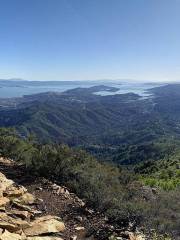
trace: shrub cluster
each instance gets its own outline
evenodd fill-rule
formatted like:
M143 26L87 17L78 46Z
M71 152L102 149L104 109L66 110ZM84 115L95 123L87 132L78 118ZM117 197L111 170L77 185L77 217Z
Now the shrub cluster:
M179 220L178 222L180 207L179 201L180 197L180 193L177 189L170 192L160 191L156 197L145 199L142 190L142 185L137 176L122 168L99 162L84 151L70 148L65 145L46 144L44 145L39 144L30 137L26 139L20 138L13 130L5 129L0 129L0 153L2 156L9 157L24 164L30 172L53 179L67 186L78 194L81 198L85 199L90 206L107 215L111 221L115 222L120 225L127 224L131 221L149 228L149 229L154 228L162 233L169 232L167 233L177 234L178 229L180 229Z

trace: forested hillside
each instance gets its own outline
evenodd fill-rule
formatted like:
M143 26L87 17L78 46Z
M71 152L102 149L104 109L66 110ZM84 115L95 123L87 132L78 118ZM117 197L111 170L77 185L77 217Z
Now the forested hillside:
M79 88L61 93L46 93L28 96L21 98L0 99L1 108L0 113L0 125L7 127L15 127L24 137L33 132L41 141L48 142L48 141L65 142L71 145L94 145L98 144L111 145L118 145L122 143L137 143L151 140L163 135L168 134L175 133L179 134L178 129L178 113L175 115L173 113L178 107L180 96L176 95L176 102L174 106L174 97L171 97L172 86L162 87L153 91L155 95L151 98L144 99L133 93L118 95L101 96L93 94L94 92L106 89L105 85L89 88L83 89ZM166 96L161 93L161 89L168 94ZM109 91L115 91L117 88L110 88ZM171 123L174 119L176 117L177 122Z
M93 93L98 91L105 90L113 92L117 90L116 88L111 88L104 86L99 86L88 88L79 88L67 91L63 93L45 93L18 98L0 99L0 126L5 127L15 127L23 138L31 134L35 135L38 140L44 143L52 142L61 143L66 143L71 146L79 146L94 154L98 157L109 160L114 160L122 163L122 159L118 161L118 148L129 148L130 145L139 145L163 138L178 138L180 134L179 121L180 123L180 85L172 85L174 84L155 88L149 91L154 95L148 98L142 98L135 94L131 93L127 94L102 96Z
M150 164L148 167L142 166L138 166L135 171L126 169L108 164L100 163L93 157L81 150L74 150L65 145L51 144L42 145L30 138L23 140L11 129L0 129L0 144L1 156L5 156L15 160L24 164L29 172L38 176L42 176L58 182L67 186L75 192L88 203L88 205L99 211L104 213L108 218L110 223L119 227L126 226L130 223L135 227L142 227L147 234L153 235L152 228L156 229L156 233L163 234L167 234L175 239L179 234L179 210L180 212L179 200L180 194L178 185L174 185L171 189L157 188L152 188L144 185L145 180L153 174L154 164L150 171ZM178 159L174 153L175 165L172 160L170 165L176 167ZM164 170L160 167L163 161L159 160L155 162L158 163L160 171ZM164 150L164 155L168 155L168 150ZM167 202L171 203L167 207ZM166 165L162 166L166 169Z
M87 144L92 143L102 143L114 141L114 133L116 133L118 138L123 138L123 134L130 129L138 128L139 124L146 124L146 119L148 119L149 111L143 114L144 104L143 102L135 102L139 97L134 94L118 95L103 97L93 94L92 95L91 89L74 89L61 94L49 93L34 95L18 99L8 99L6 104L10 106L8 107L3 107L6 103L2 102L2 108L0 116L0 125L7 127L16 127L23 136L25 136L29 133L34 133L42 141L48 141L65 142L71 145ZM133 101L130 105L128 101Z
M28 170L38 176L43 176L59 182L67 186L87 201L88 205L106 214L110 222L118 226L132 222L137 226L144 226L148 233L153 228L160 234L167 234L176 239L179 234L180 224L179 226L180 169L180 85L169 85L149 90L153 95L147 98L142 98L133 93L118 95L101 96L93 93L105 89L105 86L101 86L83 89L79 88L60 93L46 93L12 99L1 99L0 124L3 127L0 132L0 145L1 155L22 162ZM107 90L113 92L117 89L112 88Z

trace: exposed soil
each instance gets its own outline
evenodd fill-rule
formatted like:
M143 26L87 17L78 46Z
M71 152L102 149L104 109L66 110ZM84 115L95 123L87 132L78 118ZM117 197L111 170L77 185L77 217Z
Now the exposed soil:
M67 230L61 235L64 240L74 239L72 237L77 235L76 227L84 227L86 230L89 236L90 237L86 239L108 239L108 234L114 231L114 228L107 221L106 217L99 213L87 208L83 201L74 194L67 191L62 193L58 193L54 188L54 184L50 181L46 179L33 176L31 173L31 175L26 171L25 167L14 162L8 162L0 161L0 172L5 173L6 177L12 179L16 183L22 185L27 188L29 192L33 194L38 198L43 200L37 206L37 210L42 211L42 214L50 214L60 216L65 224ZM63 190L67 188L62 187Z

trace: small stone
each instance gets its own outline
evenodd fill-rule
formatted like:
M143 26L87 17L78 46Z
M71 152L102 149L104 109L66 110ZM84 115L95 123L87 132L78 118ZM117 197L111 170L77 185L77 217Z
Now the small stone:
M42 199L38 198L37 200L38 202L43 203L45 201Z
M73 236L69 239L73 240L77 240L77 236Z
M41 187L36 187L36 190L41 191L44 189Z
M59 190L59 186L57 184L53 184L52 187L53 190Z
M80 222L84 221L82 220L84 219L80 216L76 216L75 219Z
M136 238L136 240L145 240L145 236L143 235L138 235Z
M30 213L34 216L42 214L42 211L35 210L31 210Z
M108 222L109 220L107 216L105 216L104 219L105 222Z
M87 233L86 229L83 227L79 226L75 228L77 236L77 239L84 239L86 237Z
M95 212L91 209L85 208L85 211L89 214L91 215Z
M109 228L110 230L114 230L114 226L112 225L110 225Z

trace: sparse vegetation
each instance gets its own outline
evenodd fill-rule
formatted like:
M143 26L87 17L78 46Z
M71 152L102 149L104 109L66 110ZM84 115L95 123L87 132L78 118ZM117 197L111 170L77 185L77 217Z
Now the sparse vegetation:
M0 126L15 127L18 133L12 129L1 128L0 133L0 155L22 162L30 172L61 182L73 190L91 206L106 214L111 222L118 224L126 224L130 221L142 225L151 232L152 227L159 234L167 233L173 237L179 234L180 192L180 159L179 122L180 118L179 111L180 101L179 86L172 85L152 90L156 96L152 99L139 100L138 96L134 94L119 95L102 97L92 94L91 89L78 89L67 91L61 95L49 93L32 96L21 99L16 99L16 108L13 107L14 102L9 102L9 107L1 109Z
M143 186L139 178L140 172L135 175L123 168L114 166L109 164L101 163L85 152L81 150L72 149L65 145L48 144L42 145L30 138L22 140L14 131L6 129L0 129L0 145L1 155L12 158L25 164L28 170L35 174L47 177L60 182L66 185L88 202L89 206L93 207L106 214L112 222L120 225L129 223L129 221L137 224L144 225L150 232L153 227L160 233L168 233L173 235L177 233L180 228L179 223L179 216L180 206L179 204L180 192L178 188L173 188L173 190L166 191L158 189L156 195L151 195L151 188L147 189L146 193L143 192Z

